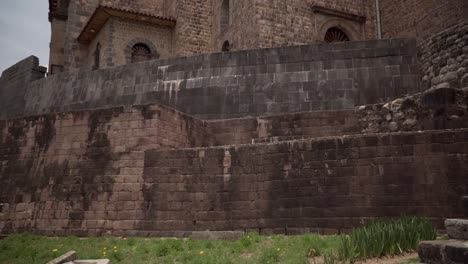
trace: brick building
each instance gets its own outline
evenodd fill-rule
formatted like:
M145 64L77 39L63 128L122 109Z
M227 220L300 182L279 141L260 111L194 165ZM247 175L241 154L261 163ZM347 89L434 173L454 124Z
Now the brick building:
M229 50L238 50L296 45L324 42L374 39L378 37L378 24L376 3L380 3L381 27L384 37L416 36L422 38L458 22L468 13L468 2L461 0L432 0L428 1L406 0L395 1L391 0L292 0L288 1L274 0L138 0L131 1L120 0L49 0L50 6L49 18L52 28L50 59L50 74L74 68L87 67L91 69L104 68L150 59L175 57Z

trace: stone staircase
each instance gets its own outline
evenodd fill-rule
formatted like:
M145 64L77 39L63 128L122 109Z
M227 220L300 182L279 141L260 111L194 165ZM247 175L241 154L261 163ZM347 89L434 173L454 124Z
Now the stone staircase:
M449 240L424 241L419 244L418 251L419 257L423 263L430 264L468 264L468 219L448 219L444 222ZM462 197L465 214L468 218L468 196Z

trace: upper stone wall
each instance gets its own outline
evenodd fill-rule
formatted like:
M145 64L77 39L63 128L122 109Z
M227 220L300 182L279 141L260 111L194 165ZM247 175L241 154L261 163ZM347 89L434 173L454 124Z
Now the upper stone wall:
M1 105L0 118L5 119L21 116L37 115L46 113L93 109L125 105L135 105L153 103L168 105L188 114L207 119L218 119L316 110L349 109L357 105L382 102L419 91L419 81L415 41L408 39L395 39L376 41L323 44L222 53L151 61L95 71L77 70L56 75L21 86L25 91L24 96L14 94L17 87L13 84L3 88L0 96L12 104Z
M24 114L25 106L25 95L31 82L45 77L46 68L39 66L39 58L32 56L30 56L7 69L3 72L0 78L0 110L2 118L0 119L10 116L21 116Z
M381 4L382 29L384 38L405 37L415 37L421 40L425 39L439 32L455 25L468 18L468 1L464 0L380 0Z
M421 66L422 78L422 89L424 90L432 87L459 88L468 87L468 21L441 32L419 45L419 58Z

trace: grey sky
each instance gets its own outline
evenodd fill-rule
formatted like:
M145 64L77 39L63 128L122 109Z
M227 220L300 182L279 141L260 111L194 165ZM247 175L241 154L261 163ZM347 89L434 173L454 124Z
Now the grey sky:
M50 24L48 21L48 0L0 0L0 73L17 62L31 55L37 56L40 60L40 64L44 66L48 65L50 34Z

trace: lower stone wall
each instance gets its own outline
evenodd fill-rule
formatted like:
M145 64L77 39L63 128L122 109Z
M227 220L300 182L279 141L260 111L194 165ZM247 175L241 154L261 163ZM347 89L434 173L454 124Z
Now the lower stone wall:
M102 110L57 114L6 121L0 121L0 229L0 233L7 233L13 231L36 231L40 233L60 235L71 234L78 235L93 234L94 230L118 229L112 222L142 212L142 208L137 207L136 201L143 200L142 188L143 184L142 174L144 163L144 151L148 149L165 149L184 148L196 145L203 145L204 136L201 122L173 110L157 106L144 106L125 108L121 107ZM127 210L122 215L119 210Z
M272 144L166 151L149 150L145 155L144 186L145 207L143 219L136 219L127 226L127 230L142 229L150 234L177 230L184 231L259 230L265 233L294 233L307 231L346 230L374 218L410 215L428 216L441 226L446 217L461 216L460 196L468 192L468 129L450 131L363 135L293 141Z
M197 231L224 231L235 230L295 234L309 231L326 233L344 231L375 218L408 215L428 216L440 225L444 218L460 216L459 197L468 193L468 129L341 136L361 132L354 111L332 111L216 121L201 121L161 106L135 106L41 116L0 122L0 233L28 231L49 235L171 236L186 237ZM437 100L455 90L439 89L430 98ZM318 137L326 134L339 136L285 141L297 137ZM240 145L245 143L269 141L276 137L282 142ZM236 146L205 147L222 144L236 144ZM452 111L452 105L444 104L447 112Z

